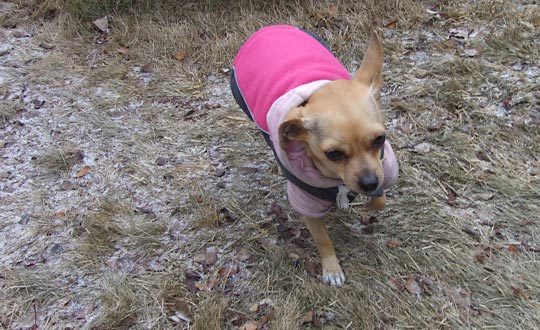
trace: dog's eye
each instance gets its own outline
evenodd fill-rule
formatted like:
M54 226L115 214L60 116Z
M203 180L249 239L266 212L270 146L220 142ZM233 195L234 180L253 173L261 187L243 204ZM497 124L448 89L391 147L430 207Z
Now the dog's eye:
M372 144L372 148L377 149L381 148L384 145L385 141L385 135L380 135L373 140Z
M338 150L331 150L327 152L325 152L326 157L330 160L334 161L338 161L346 158L345 154L342 151Z

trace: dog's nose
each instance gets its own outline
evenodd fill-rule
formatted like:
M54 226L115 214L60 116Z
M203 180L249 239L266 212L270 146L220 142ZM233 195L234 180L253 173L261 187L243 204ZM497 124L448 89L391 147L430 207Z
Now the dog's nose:
M378 188L379 181L376 175L372 173L371 173L363 175L359 179L359 186L362 191L366 193L369 193L374 191Z

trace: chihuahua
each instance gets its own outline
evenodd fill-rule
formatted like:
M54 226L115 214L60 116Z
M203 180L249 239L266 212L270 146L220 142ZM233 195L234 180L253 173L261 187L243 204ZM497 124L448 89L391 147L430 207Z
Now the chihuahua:
M288 199L292 207L301 214L319 250L322 267L322 280L333 286L343 286L345 278L323 219L334 204L344 208L360 193L368 196L366 207L372 210L380 210L385 206L386 198L385 190L394 184L398 175L398 165L393 151L387 140L380 104L383 57L381 43L373 31L360 67L352 77L320 38L315 35L292 26L284 25L276 25L263 28L255 33L243 44L234 60L231 72L231 89L237 103L262 132L287 180Z

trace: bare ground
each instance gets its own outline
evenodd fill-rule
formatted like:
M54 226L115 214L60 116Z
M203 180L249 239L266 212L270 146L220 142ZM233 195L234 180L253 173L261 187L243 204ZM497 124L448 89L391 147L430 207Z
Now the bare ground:
M191 2L148 12L111 11L109 32L100 33L90 25L90 19L52 3L0 2L2 25L0 36L0 291L0 327L8 329L124 328L249 329L405 329L506 328L535 329L540 322L540 285L538 281L540 244L539 70L540 10L535 1L459 1L444 3L406 1L322 2L294 6L284 2ZM341 290L322 285L316 251L298 216L288 206L284 191L284 181L258 133L234 103L227 86L229 64L241 41L261 25L284 22L302 26L323 36L351 71L357 66L374 17L384 41L386 55L384 109L391 140L401 165L400 181L392 191L386 210L370 214L357 205L347 212L335 211L328 223L348 281Z

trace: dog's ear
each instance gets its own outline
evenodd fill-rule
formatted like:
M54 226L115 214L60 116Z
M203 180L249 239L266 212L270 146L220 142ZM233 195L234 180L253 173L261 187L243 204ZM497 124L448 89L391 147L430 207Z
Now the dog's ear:
M301 114L301 110L297 108L293 108L287 117L285 121L281 123L278 131L279 135L279 144L285 151L290 141L306 141L307 137L308 131L304 124L304 121Z
M380 89L382 85L382 77L383 55L381 43L375 31L372 31L367 50L364 56L360 67L355 74L353 78L354 80L370 87L378 99L380 96Z

